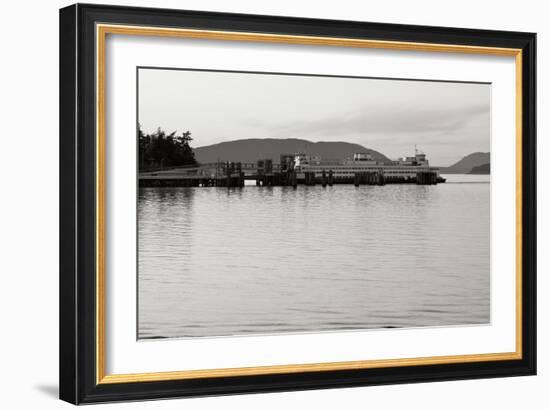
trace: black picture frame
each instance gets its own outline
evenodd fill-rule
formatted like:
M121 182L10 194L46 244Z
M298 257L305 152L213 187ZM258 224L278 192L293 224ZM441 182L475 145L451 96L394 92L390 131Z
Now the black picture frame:
M357 22L159 9L78 4L60 9L60 317L60 399L76 404L117 401L300 390L497 377L536 374L536 42L536 34L529 33ZM97 261L96 246L96 165L96 23L105 23L163 27L183 27L196 29L409 42L490 47L515 48L522 50L522 245L522 359L509 360L295 373L103 384L97 382L96 325L97 321L96 266Z

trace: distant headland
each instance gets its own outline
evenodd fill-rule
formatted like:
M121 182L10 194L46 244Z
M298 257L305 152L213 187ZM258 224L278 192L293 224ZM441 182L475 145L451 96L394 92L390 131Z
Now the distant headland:
M477 152L468 155L464 157L460 160L451 166L447 167L441 167L440 169L441 173L448 174L490 174L490 152Z

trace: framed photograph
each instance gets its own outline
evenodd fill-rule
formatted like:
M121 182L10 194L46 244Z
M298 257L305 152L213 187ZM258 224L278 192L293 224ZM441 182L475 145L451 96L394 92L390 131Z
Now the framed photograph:
M74 5L60 10L60 398L74 404L114 401L297 390L524 375L536 374L536 324L535 34L527 33L92 5Z

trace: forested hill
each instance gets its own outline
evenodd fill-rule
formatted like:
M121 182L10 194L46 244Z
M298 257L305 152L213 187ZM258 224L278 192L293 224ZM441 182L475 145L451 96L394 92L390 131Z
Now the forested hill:
M471 173L474 168L484 165L488 165L486 166L489 167L490 161L490 152L477 152L468 155L464 157L456 163L449 167L441 167L441 173L456 174L456 173L465 174Z
M313 142L301 139L242 139L195 148L194 151L196 160L200 163L210 163L218 161L222 161L245 162L252 163L260 159L272 159L275 163L279 162L281 154L305 153L305 154L319 156L323 159L340 160L348 158L352 158L354 153L371 153L374 159L378 161L387 162L391 161L381 153L358 144L343 142Z

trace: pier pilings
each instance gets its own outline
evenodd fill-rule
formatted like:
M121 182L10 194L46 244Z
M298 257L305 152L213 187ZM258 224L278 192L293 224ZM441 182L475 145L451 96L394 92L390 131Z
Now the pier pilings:
M437 184L437 175L435 172L423 171L421 172L417 172L416 175L416 184L421 185L428 185Z
M354 184L355 186L368 185L403 184L432 185L445 182L445 179L439 176L436 171L429 169L418 169L415 173L403 175L396 173L386 175L384 169L371 169L350 174L344 174L336 175L332 169L323 169L318 172L312 171L301 172L289 168L284 171L274 170L270 161L264 161L261 169L257 169L257 173L245 172L240 163L224 163L214 172L199 172L183 174L164 172L140 174L139 179L139 187L223 187L232 188L245 186L245 180L253 180L256 186L291 186L296 188L298 184L313 186L320 183L323 187L332 186L336 184Z
M384 175L383 171L370 171L366 172L356 172L354 175L354 186L365 185L385 185L386 181L385 175Z

